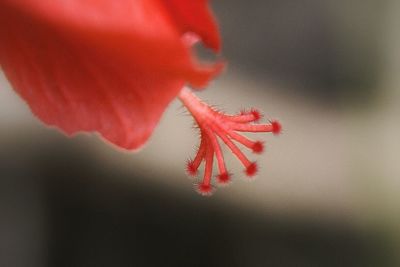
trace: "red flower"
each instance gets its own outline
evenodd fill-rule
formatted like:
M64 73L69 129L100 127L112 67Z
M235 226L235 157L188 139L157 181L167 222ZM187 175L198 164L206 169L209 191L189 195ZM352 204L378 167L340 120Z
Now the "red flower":
M182 89L186 83L196 88L204 87L208 81L220 72L222 63L200 64L191 52L191 44L197 39L216 52L220 51L220 38L216 24L205 0L122 0L118 1L102 0L0 0L0 65L14 88L28 104L34 114L46 124L56 126L69 135L82 131L99 133L110 142L125 149L138 149L146 142L154 129L167 105L178 95L197 121L201 130L202 144L195 160L188 164L188 171L195 173L202 160L206 160L206 174L203 182L199 187L201 192L208 193L211 189L212 160L215 153L220 169L219 181L225 182L229 180L215 134L221 138L246 167L248 176L256 173L256 164L249 162L229 140L236 140L251 148L257 153L262 152L262 143L248 140L233 131L269 131L278 129L270 125L247 125L259 118L258 112L254 111L236 116L227 116L217 113L201 102L187 89Z

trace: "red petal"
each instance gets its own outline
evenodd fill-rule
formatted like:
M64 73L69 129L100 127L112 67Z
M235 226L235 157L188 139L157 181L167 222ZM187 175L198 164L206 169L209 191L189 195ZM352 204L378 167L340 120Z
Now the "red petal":
M215 20L208 6L208 0L163 0L170 12L173 16L174 20L178 23L181 28L182 32L193 32L198 34L201 38L206 46L213 48L216 52L220 51L221 46L221 42L219 33L217 25Z
M169 102L176 97L186 81L201 87L218 72L217 66L199 66L194 64L190 50L181 39L181 33L159 0L122 0L118 1L100 0L2 0L0 4L0 63L6 75L16 90L28 103L34 114L49 125L55 125L70 135L79 131L95 131L114 144L127 149L137 149L148 139Z

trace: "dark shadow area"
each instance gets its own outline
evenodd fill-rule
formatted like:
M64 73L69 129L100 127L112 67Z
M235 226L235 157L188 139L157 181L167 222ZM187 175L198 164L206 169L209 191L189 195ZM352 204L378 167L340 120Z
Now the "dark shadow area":
M24 234L9 236L8 240L2 235L2 244L20 242L27 245L6 248L6 261L11 264L1 266L24 266L11 263L19 261L11 255L30 255L43 260L43 266L59 267L66 266L117 266L307 266L390 266L382 260L387 258L384 247L385 243L373 234L344 224L308 218L287 218L238 209L228 204L198 197L195 193L189 196L169 191L143 182L146 177L140 177L110 168L103 163L94 161L85 148L61 144L63 139L40 141L29 140L19 137L17 143L2 143L0 167L2 176L1 197L7 208L13 210L13 215L8 214L2 225L1 233L15 232ZM20 229L24 224L38 226L31 229ZM21 219L14 214L26 214ZM41 243L35 237L43 238ZM120 177L129 175L129 179ZM126 183L130 178L134 182Z

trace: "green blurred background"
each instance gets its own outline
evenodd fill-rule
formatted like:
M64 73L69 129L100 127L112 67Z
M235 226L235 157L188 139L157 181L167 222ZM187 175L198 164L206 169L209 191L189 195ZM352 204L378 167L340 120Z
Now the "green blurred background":
M199 96L231 113L247 107L257 107L264 111L266 118L279 118L284 125L284 133L278 137L266 136L266 152L258 159L261 169L257 179L249 184L241 175L242 171L235 158L228 157L229 165L236 175L233 184L226 188L217 190L212 198L203 198L193 191L193 181L187 178L184 171L185 160L194 154L198 134L192 129L191 117L185 116L178 100L172 103L146 147L138 153L121 152L90 135L83 134L68 139L56 130L47 128L31 115L27 106L17 97L1 73L0 86L0 266L75 266L361 266L400 266L398 252L400 248L400 125L400 0L350 0L346 1L290 0L244 1L232 0L212 2L220 24L224 42L224 56L229 62L228 71Z

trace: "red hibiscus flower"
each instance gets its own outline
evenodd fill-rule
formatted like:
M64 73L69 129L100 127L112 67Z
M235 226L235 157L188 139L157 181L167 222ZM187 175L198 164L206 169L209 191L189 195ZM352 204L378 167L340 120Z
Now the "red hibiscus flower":
M197 89L205 87L209 81L221 71L222 63L205 64L199 62L190 50L194 42L201 41L216 52L220 52L220 38L217 26L208 6L208 0L121 0L117 1L103 0L0 0L0 65L13 87L28 104L35 115L46 124L57 127L69 135L79 132L96 132L110 142L122 148L133 150L140 148L148 139L168 104L177 96L191 113L199 126L201 134L201 143L197 156L187 164L188 173L194 175L202 161L206 161L203 180L198 186L199 193L211 194L211 182L214 156L217 160L220 173L216 179L223 184L231 179L226 169L217 138L223 141L245 166L247 175L252 176L257 172L257 165L249 160L231 140L236 141L258 153L263 151L262 143L250 140L237 133L241 131L278 133L281 129L278 121L267 124L253 124L261 117L257 110L251 110L232 117L214 110L199 100L185 84Z

